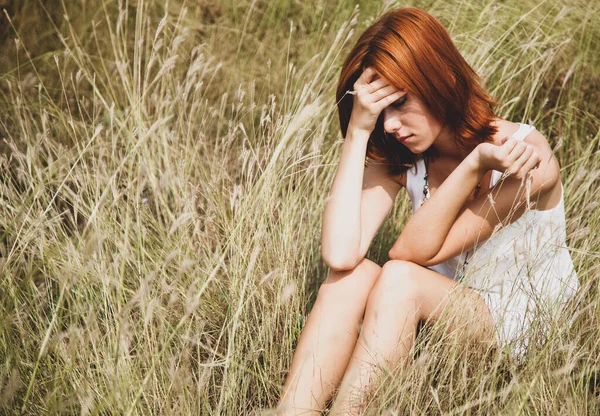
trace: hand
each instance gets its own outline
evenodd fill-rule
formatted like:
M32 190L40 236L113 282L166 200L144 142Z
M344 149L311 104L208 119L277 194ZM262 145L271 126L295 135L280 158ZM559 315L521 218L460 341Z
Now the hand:
M504 138L500 146L489 143L481 143L475 149L478 162L481 173L483 174L489 170L496 170L502 172L506 175L510 175L518 179L522 179L526 177L532 169L537 168L541 162L541 158L532 146L522 141L510 138Z
M380 114L385 108L405 95L406 91L399 90L382 77L375 79L375 70L368 68L363 72L354 85L354 95L352 111L348 129L358 129L366 132L370 135L374 129L378 118Z

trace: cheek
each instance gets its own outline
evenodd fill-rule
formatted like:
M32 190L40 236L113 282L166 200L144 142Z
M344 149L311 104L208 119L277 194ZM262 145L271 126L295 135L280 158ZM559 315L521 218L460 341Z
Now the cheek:
M428 114L425 118L425 122L430 133L435 137L437 137L441 131L442 130L442 126L440 122L434 117Z
M432 134L436 137L440 134L442 130L442 126L439 122L435 121L434 121L431 126Z

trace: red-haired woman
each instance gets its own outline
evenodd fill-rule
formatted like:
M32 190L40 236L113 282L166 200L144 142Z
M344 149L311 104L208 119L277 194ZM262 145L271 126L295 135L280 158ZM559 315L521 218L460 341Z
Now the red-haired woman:
M344 63L337 90L339 115L344 142L341 158L324 214L322 232L322 257L331 270L319 290L318 296L300 336L278 408L279 414L320 413L339 386L331 414L352 413L350 394L363 391L372 383L379 367L401 362L410 353L419 321L435 322L443 309L452 313L456 327L467 328L471 337L503 347L524 340L532 321L543 314L540 305L556 311L580 286L566 245L563 195L558 163L545 137L530 125L510 122L494 115L495 103L481 87L477 76L456 48L444 27L433 17L420 9L404 8L388 12L364 32ZM414 213L388 254L390 260L381 266L365 258L369 245L402 187L408 190Z

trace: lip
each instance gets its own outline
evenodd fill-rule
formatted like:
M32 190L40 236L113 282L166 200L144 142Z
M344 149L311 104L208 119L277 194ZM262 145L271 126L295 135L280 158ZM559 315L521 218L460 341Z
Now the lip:
M402 143L406 142L409 139L413 136L412 133L411 135L399 137L398 140Z

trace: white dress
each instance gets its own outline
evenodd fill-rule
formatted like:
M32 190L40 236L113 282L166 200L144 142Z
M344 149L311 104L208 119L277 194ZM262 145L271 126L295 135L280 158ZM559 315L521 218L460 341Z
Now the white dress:
M557 206L546 211L528 210L514 222L496 232L472 251L466 252L430 268L450 278L461 281L480 294L488 306L495 323L497 339L500 346L509 346L519 355L528 343L528 330L533 322L544 324L550 322L555 313L560 311L562 304L572 298L580 286L570 254L565 245L566 231L563 192ZM421 160L407 171L407 190L412 202L413 214L421 205L424 198L423 191L426 164ZM512 137L522 141L535 127L519 123L519 128ZM501 172L493 171L489 187L494 186L501 177Z

